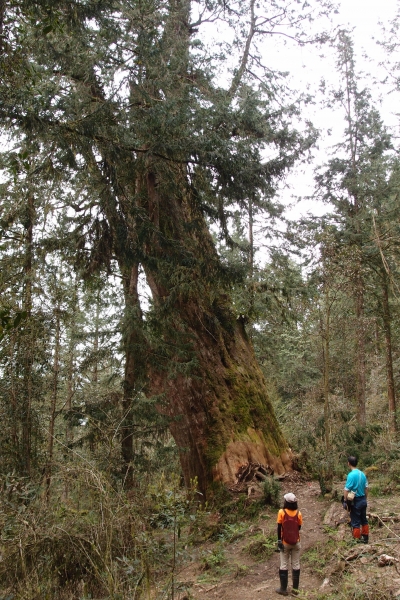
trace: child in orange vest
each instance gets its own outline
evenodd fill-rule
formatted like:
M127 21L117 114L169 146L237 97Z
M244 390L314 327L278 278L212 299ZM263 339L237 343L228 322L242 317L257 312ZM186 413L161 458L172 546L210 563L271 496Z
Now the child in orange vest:
M301 547L299 531L303 522L301 513L298 509L297 498L293 493L288 493L284 495L284 502L283 509L279 510L277 518L278 549L280 552L280 567L279 571L280 583L280 588L275 591L281 595L287 596L289 562L291 558L293 588L292 593L296 595L298 593L300 573L300 551Z

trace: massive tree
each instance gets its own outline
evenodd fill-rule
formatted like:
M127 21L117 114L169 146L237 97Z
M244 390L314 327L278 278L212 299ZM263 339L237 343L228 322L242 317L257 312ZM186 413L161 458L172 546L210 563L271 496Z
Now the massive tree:
M229 244L229 211L233 206L273 197L277 181L312 142L312 135L301 135L289 125L298 107L281 103L279 78L263 67L254 42L262 35L280 33L298 35L287 27L311 16L305 9L299 18L290 2L255 3L195 2L188 0L61 0L11 1L5 3L1 16L2 70L0 118L4 127L15 134L15 144L24 139L34 141L45 168L43 180L65 180L65 202L75 220L76 263L86 275L116 263L122 278L125 304L124 309L123 347L126 359L123 396L122 456L127 468L131 464L133 435L132 406L140 392L158 397L159 410L170 418L170 428L178 446L186 483L195 478L204 494L212 481L231 482L240 463L252 460L268 464L278 473L290 467L290 453L272 410L264 380L245 330L243 316L236 314L229 293L235 276L217 252L212 233L218 225ZM144 315L137 287L142 272L151 291L151 305ZM201 30L217 23L222 42L209 45Z

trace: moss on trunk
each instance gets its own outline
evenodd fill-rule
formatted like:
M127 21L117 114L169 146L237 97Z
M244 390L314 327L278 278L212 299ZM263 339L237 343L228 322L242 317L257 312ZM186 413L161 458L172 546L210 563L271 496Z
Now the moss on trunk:
M187 485L196 477L201 492L206 495L212 483L218 481L228 485L234 483L237 470L243 464L249 461L259 462L269 466L279 475L291 467L290 451L280 429L269 400L265 382L252 348L241 323L231 316L228 329L209 312L205 314L206 294L180 308L180 318L190 330L193 352L196 358L196 365L188 375L179 374L166 380L164 372L153 372L151 385L153 393L165 393L166 401L163 408L172 419L171 431L179 448L182 467ZM211 321L215 326L210 328Z

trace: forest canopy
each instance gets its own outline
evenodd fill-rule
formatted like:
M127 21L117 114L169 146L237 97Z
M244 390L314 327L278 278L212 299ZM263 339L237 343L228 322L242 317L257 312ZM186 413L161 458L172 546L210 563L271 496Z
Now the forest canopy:
M321 491L330 490L344 452L355 452L373 463L376 455L397 457L399 363L399 166L397 140L381 115L372 78L359 73L352 34L329 21L336 9L329 1L210 2L183 0L3 0L0 4L0 125L1 129L0 230L0 475L19 494L16 504L41 498L45 504L81 500L73 479L92 481L97 493L150 495L149 473L158 481L177 473L203 504L235 483L239 467L255 462L276 476L300 467L320 481ZM290 79L265 52L265 40L285 39L294 47L334 52L337 86L321 85L325 111L340 112L344 123L339 144L315 167L319 132L306 116L313 97L291 89ZM325 205L324 215L288 219L281 196L288 175L298 165L314 174L312 201ZM397 19L382 34L381 44L393 69L383 86L397 94Z
M77 426L79 438L93 435L86 412L101 408L106 415L119 405L122 477L128 487L132 486L138 408L144 401L152 412L156 430L168 424L178 448L186 484L195 478L203 495L212 481L232 482L244 456L266 463L278 472L290 467L290 453L275 418L264 379L245 328L247 310L238 312L232 295L235 286L242 286L254 265L252 242L234 240L233 220L238 210L277 215L281 211L273 199L279 182L293 164L306 153L316 138L312 126L297 130L291 122L300 115L300 99L286 99L284 77L263 66L256 42L283 26L300 44L312 42L304 27L312 17L331 8L322 2L299 11L299 6L274 3L266 11L253 0L247 4L193 4L186 2L63 2L5 3L2 15L3 72L0 117L10 142L1 160L5 179L2 217L5 254L4 310L24 317L21 327L12 327L13 361L22 362L18 377L6 387L19 386L9 405L11 453L18 456L20 472L29 475L40 466L40 446L33 447L43 423L35 402L45 388L50 404L46 464L48 488L50 484L58 415L66 416L68 441ZM99 385L96 401L75 395L77 367ZM230 41L208 45L199 30L214 23L229 33ZM77 324L88 295L96 303L95 322ZM102 324L105 297L124 306ZM149 304L144 310L139 291L140 276L150 292ZM100 373L114 383L112 388L100 384ZM235 250L241 253L238 261L229 256ZM49 301L44 316L43 294ZM12 367L7 356L4 368Z

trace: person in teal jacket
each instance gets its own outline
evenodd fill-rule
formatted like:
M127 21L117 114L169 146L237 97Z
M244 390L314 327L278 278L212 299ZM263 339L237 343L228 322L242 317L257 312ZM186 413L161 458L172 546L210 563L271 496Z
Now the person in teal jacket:
M348 456L348 465L350 469L346 482L344 490L344 502L347 503L349 491L355 493L354 500L349 504L350 508L350 517L353 535L356 540L368 543L369 539L369 527L366 513L367 509L368 483L367 477L362 471L357 468L358 459L354 456Z

